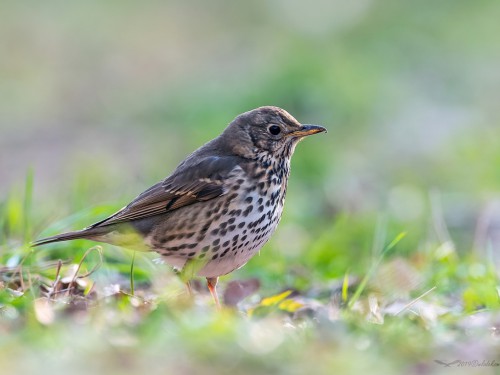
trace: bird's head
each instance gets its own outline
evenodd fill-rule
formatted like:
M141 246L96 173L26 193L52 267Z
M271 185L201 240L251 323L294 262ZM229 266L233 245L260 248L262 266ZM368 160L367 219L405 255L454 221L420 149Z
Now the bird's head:
M232 151L237 154L246 157L253 157L261 153L267 153L279 157L291 157L294 151L296 144L305 137L314 134L327 131L324 127L316 125L301 124L296 119L283 109L271 106L265 106L244 113L236 117L228 126L221 136L226 144L230 146Z

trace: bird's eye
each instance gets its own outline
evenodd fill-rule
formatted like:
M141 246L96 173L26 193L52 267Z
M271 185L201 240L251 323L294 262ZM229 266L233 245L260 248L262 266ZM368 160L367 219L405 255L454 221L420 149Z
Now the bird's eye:
M277 135L281 132L281 128L279 126L275 125L271 125L268 129L269 133L273 135Z

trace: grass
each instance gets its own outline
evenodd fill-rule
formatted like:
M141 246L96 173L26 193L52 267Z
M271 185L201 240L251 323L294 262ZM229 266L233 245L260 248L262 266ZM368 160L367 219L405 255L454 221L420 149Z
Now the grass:
M194 282L195 296L189 299L182 281L166 265L154 260L154 254L136 253L106 245L96 246L86 240L60 244L38 249L30 248L27 241L40 229L40 215L32 211L33 175L29 171L23 194L15 194L2 203L2 226L0 303L1 363L13 374L30 373L43 361L46 373L110 372L120 374L177 372L184 373L302 373L314 369L315 373L433 373L445 373L445 366L437 362L497 360L499 319L498 275L492 261L479 258L472 253L459 254L453 241L447 235L442 242L415 242L404 232L397 233L387 215L370 219L355 216L335 218L333 226L308 244L312 258L298 264L285 258L282 265L273 265L276 255L275 243L243 269L223 279L219 290L222 295L229 284L244 286L244 279L255 276L260 282L260 289L238 294L244 287L226 297L241 302L218 313L202 283ZM108 206L79 213L52 227L49 232L68 226L81 226L93 212L107 211ZM345 249L363 244L355 255L358 261L352 261L352 255L335 253L334 247ZM434 231L448 233L442 218L433 217ZM358 242L359 231L372 241ZM494 373L497 367L483 367L483 373Z

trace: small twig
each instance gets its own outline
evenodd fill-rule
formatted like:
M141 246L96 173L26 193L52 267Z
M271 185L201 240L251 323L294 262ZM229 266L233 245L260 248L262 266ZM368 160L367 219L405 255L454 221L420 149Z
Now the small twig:
M60 280L60 273L62 265L62 261L60 260L58 260L56 274L55 279L52 285L51 291L49 292L48 296L49 300L54 293L55 292Z
M78 278L85 278L90 276L91 275L100 268L103 262L103 259L102 250L101 246L95 246L91 248L87 250L87 251L82 258L78 266L76 274L78 272L85 258L93 251L97 251L97 252L99 256L99 261L90 271L85 274L74 278L73 281L74 281Z
M412 306L418 301L433 291L438 287L436 285L429 290L424 293L406 305L399 311L394 315L396 316L404 311L408 309Z
M68 294L77 279L85 278L89 276L94 273L97 269L99 269L103 262L102 249L100 246L94 246L86 251L79 263L72 279L68 287ZM99 261L90 271L83 275L78 276L78 273L83 263L83 262L86 258L92 251L97 251L97 252L99 256Z
M23 292L26 290L25 283L24 285L23 269L22 262L19 266L19 270L20 282L21 288Z
M52 293L51 296L54 297L57 295L65 293L69 294L73 289L73 288L70 284L67 288L61 289L58 290ZM56 301L53 298L49 300Z
M19 273L20 282L23 292L25 291L25 287L23 277L23 265L26 260L32 253L31 249L22 259L18 266L16 267L16 271L13 276L15 276L16 273Z

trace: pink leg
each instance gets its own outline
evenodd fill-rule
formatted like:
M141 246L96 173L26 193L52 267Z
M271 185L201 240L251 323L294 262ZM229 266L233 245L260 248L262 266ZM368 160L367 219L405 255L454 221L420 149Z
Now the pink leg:
M216 286L218 282L218 277L214 277L210 278L206 278L208 288L213 298L218 309L222 308L221 307L217 293L216 288Z

